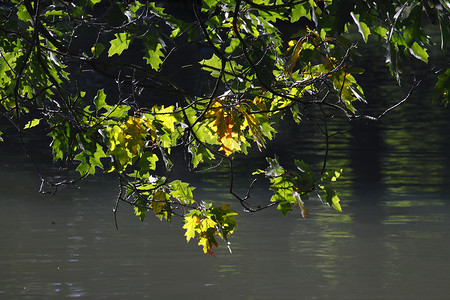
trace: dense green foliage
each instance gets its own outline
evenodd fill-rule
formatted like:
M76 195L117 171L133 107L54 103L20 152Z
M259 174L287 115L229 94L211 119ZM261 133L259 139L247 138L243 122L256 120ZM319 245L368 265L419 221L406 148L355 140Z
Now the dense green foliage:
M357 105L366 103L364 92L353 75L364 72L351 60L358 52L358 44L376 40L385 53L387 67L400 84L402 77L402 62L412 58L428 62L432 45L445 52L450 37L449 4L446 0L436 1L229 0L192 1L183 13L172 9L175 1L164 2L83 0L71 2L52 0L20 1L2 1L0 8L0 95L2 116L13 124L20 136L38 128L50 137L54 161L75 162L80 178L51 183L42 176L43 187L57 188L101 171L117 174L119 189L115 212L120 202L129 203L142 220L150 210L157 218L170 220L174 215L183 217L187 240L197 238L204 251L212 254L218 237L226 241L237 225L234 217L237 213L224 204L205 203L194 197L192 185L173 178L174 156L184 152L184 163L192 170L210 169L226 162L230 167L230 190L246 212L255 212L274 205L285 215L295 207L299 208L303 217L309 216L304 202L317 193L323 202L341 211L340 200L331 186L343 170L327 170L325 162L321 170L314 171L303 161L295 160L295 171L281 167L277 157L267 158L268 168L253 171L255 178L267 178L274 195L264 205L249 202L249 191L244 198L233 192L233 159L238 155L248 155L249 147L263 149L268 141L276 138L279 121L289 114L299 127L304 119L325 120L320 126L326 140L330 135L326 126L326 118L339 114L351 120L364 118L376 121L395 106L376 117L358 113ZM437 77L433 99L447 105L449 98L450 69L436 70L430 65L430 74ZM438 26L437 36L429 36L426 27ZM416 81L403 102L421 81Z

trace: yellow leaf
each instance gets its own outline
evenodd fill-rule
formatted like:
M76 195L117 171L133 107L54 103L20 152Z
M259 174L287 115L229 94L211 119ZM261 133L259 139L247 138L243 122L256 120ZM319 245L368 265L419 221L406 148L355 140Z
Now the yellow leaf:
M233 131L234 124L232 116L228 115L221 106L220 102L216 102L212 105L212 109L209 111L214 114L210 115L210 116L215 118L212 128L212 130L216 132L219 137L218 140L222 145L219 150L224 151L226 156L230 156L234 151L240 151L241 147L235 137L239 134L234 132Z
M204 253L209 253L213 255L214 255L214 250L213 252L212 247L209 241L206 237L201 237L198 243L199 246L203 246L203 249Z
M223 150L224 151L226 156L230 156L235 151L241 151L241 147L237 141L232 137L232 133L228 135L223 137L219 140L222 144L222 148L221 146L219 150Z
M177 120L175 116L173 114L174 110L174 106L170 106L166 108L165 109L163 105L159 110L157 107L153 107L153 111L156 113L155 118L158 122L160 122L163 126L167 127L170 131L174 131L175 129L174 124Z
M187 242L189 242L190 239L195 237L196 227L198 226L199 220L198 216L194 215L195 216L186 216L184 221L185 223L186 224L182 227L187 230L185 234Z
M24 126L24 129L28 129L36 126L40 123L41 119L34 119L30 121Z
M335 209L340 212L342 212L342 209L340 203L339 204L340 200L339 197L336 195L335 194L332 198L332 204Z
M112 133L110 141L110 151L114 151L116 149L117 145L123 144L124 142L124 136L122 128L118 127L120 126L115 125L112 129Z
M259 109L263 111L266 110L266 106L265 104L260 97L256 96L253 101L254 103L258 108ZM265 113L264 115L266 115Z
M125 146L131 153L136 154L138 151L138 147L144 145L144 137L149 134L145 125L146 121L140 118L134 117L130 117L125 123L121 125L125 141Z
M213 127L216 128L216 133L221 137L225 136L227 129L228 125L225 117L225 113L223 109L216 109L215 118L215 120L213 124Z
M213 245L214 246L218 247L219 246L214 236L218 232L213 228L215 227L209 227L208 230L202 232L199 238L198 246L199 245L203 246L203 248L204 253L209 253L213 255L214 255L214 251L212 249Z
M200 227L200 231L205 232L210 228L214 228L216 227L214 226L218 224L210 218L207 217L202 220L201 221Z

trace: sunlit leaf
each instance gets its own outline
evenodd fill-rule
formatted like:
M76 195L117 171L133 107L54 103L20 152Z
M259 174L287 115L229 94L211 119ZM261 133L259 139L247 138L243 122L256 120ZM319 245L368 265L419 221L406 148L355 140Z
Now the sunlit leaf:
M226 156L230 156L235 151L239 151L241 150L241 146L239 144L236 140L236 139L232 137L232 134L226 134L224 137L220 138L220 143L221 141L222 145L219 150L225 151L224 152Z
M183 226L184 229L186 229L186 234L185 232L186 239L189 243L190 239L191 239L195 237L197 227L200 222L199 217L196 215L186 215L184 221L185 224Z
M155 70L158 70L162 63L164 58L163 47L156 36L153 36L150 32L148 37L144 39L144 48L145 46L144 53L145 53L144 58L149 65Z
M327 182L325 181L333 182L337 180L340 176L343 170L341 169L339 170L332 170L324 172L321 179L322 182Z
M306 2L304 3L300 3L296 5L292 8L291 20L289 20L293 23L297 21L302 17L306 17L307 19L311 19L310 8L306 6L309 4Z
M116 54L121 55L124 50L128 49L132 39L130 34L127 32L123 32L121 33L117 33L116 32L115 37L117 37L110 42L111 45L108 51L108 56L110 57Z
M154 106L152 109L155 114L155 120L159 122L164 126L168 128L171 132L175 130L174 123L177 122L177 118L173 115L174 107L172 106L166 107L162 106L160 107Z
M22 4L17 6L17 15L19 19L25 22L28 22L31 18L27 10L25 5Z
M428 54L425 48L421 47L417 42L414 42L409 50L412 55L421 60L427 63L428 63Z
M181 181L179 180L174 180L176 181L172 181L169 185L171 189L170 195L175 198L183 204L193 204L194 202L193 197L193 193L194 187L189 187L189 184Z
M24 126L24 129L29 129L36 126L40 123L41 119L34 119L30 121Z
M364 22L360 21L360 19L359 15L352 12L350 14L358 28L359 33L360 33L363 38L364 42L366 42L367 44L368 37L370 33L370 29L369 28Z
M332 189L325 186L319 185L319 187L325 198L327 203L331 206L335 208L337 211L342 212L342 209L340 205L340 200L335 191Z

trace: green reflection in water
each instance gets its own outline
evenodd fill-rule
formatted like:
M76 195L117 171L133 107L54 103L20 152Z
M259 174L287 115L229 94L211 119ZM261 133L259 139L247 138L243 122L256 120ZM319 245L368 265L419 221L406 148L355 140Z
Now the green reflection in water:
M447 237L440 232L422 232L414 230L410 230L408 231L404 231L402 232L404 236L404 237L416 239L423 239L436 240Z
M346 213L322 212L324 213L319 213L315 215L314 214L314 218L318 220L317 221L325 224L328 223L338 223L342 224L347 223L352 223L353 221L352 215L350 213Z
M235 265L221 264L216 267L217 272L219 273L219 277L225 278L229 276L237 275L241 274L240 269L239 271L239 266Z
M344 231L338 232L340 231L333 232L335 231L331 231L329 232L325 232L320 235L321 237L328 238L355 238L355 235L352 234L348 232L342 232Z
M415 222L428 223L440 223L444 217L444 215L432 214L434 215L415 215L407 214L409 215L404 214L406 215L394 215L386 216L388 217L384 220L382 222L383 225L402 225L411 223Z
M444 201L438 200L431 200L425 199L427 200L421 199L416 199L412 200L390 200L383 203L383 206L393 208L402 208L419 207L423 206L427 207L432 206L443 206L446 204L442 202Z
M438 187L445 186L448 179L448 164L446 167L447 147L446 135L442 133L444 128L448 128L448 111L438 107L434 107L430 105L424 105L423 109L419 106L414 111L410 107L406 107L398 112L395 119L391 119L391 124L384 129L383 134L383 139L386 147L386 151L382 161L382 172L384 181L387 185L392 193L400 194L413 190L418 190L428 192L435 192ZM422 95L425 100L431 102L428 97Z

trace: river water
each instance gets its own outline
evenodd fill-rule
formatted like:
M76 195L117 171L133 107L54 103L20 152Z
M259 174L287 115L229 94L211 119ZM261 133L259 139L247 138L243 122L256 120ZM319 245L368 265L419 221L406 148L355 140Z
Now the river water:
M95 299L416 299L448 299L450 294L450 153L450 111L432 103L429 96L430 82L426 82L410 100L380 122L330 123L330 129L344 132L332 137L328 167L344 168L344 174L337 188L341 196L343 213L339 213L312 199L306 203L311 215L305 221L297 210L284 217L273 208L254 214L245 214L229 195L226 167L194 178L198 187L194 195L198 199L228 202L239 212L237 230L231 238L232 255L223 244L216 252L216 257L205 255L195 242L186 244L180 220L174 219L172 225L149 216L143 223L133 216L131 207L121 206L118 215L119 230L115 229L112 211L118 186L112 177L104 176L88 179L77 188L66 187L53 196L38 194L39 179L31 164L16 146L0 145L0 299L53 299L72 298ZM312 161L317 170L324 153L323 135L313 126L306 125L299 130L283 125L279 142L268 145L268 154L282 149L281 163L288 165L292 157ZM370 101L369 110L376 112L402 98L404 94L382 75L374 73L365 89ZM251 161L240 159L237 164L238 188L242 193L251 180L249 167L265 168L262 156ZM256 187L251 199L264 203L271 196L263 185Z

